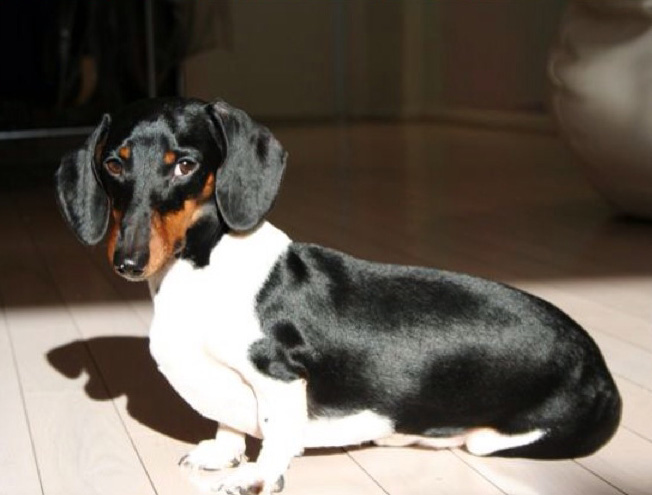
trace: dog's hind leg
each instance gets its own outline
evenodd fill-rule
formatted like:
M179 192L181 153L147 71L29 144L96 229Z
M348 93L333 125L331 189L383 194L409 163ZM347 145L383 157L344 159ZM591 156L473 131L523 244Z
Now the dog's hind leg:
M385 438L374 440L374 444L378 446L389 447L396 447L419 446L437 449L455 448L463 446L465 442L465 436L461 435L446 437L431 437L415 435L407 435L397 433Z
M539 440L545 435L545 431L541 429L536 429L528 432L516 434L506 434L492 428L480 428L469 431L464 441L467 450L472 454L479 456L486 456L504 450L520 447L531 444Z
M448 436L428 436L397 434L373 441L377 446L396 447L417 446L440 449L466 447L469 452L475 455L482 456L489 455L500 451L524 446L535 442L544 436L545 432L541 429L519 434L506 434L492 428L474 428Z

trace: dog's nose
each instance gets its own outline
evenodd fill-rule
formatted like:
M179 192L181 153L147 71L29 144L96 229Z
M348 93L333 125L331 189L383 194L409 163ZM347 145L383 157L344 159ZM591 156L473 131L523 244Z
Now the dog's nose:
M144 267L141 266L133 259L128 258L123 260L115 266L116 269L121 275L135 277L139 277L143 275L144 271Z
M138 278L143 276L147 263L149 257L145 254L131 256L116 252L114 256L114 266L116 271L121 275L127 278Z

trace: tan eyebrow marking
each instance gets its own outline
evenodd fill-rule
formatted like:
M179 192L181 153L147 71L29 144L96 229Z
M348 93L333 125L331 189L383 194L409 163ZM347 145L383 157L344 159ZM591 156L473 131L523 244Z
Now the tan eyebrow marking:
M126 146L122 146L118 151L118 155L124 160L128 160L130 157L131 153L131 149Z
M172 151L166 151L164 155L164 163L167 165L171 165L175 163L176 161L176 154Z

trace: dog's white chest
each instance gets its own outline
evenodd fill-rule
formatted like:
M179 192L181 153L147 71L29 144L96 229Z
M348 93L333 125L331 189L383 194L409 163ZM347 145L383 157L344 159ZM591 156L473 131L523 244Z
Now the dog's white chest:
M150 350L161 371L179 394L201 414L217 421L224 421L226 416L232 416L239 406L225 399L232 396L243 397L242 393L233 394L233 387L248 387L238 371L248 365L248 349L262 334L255 310L256 296L266 280L277 259L287 248L290 242L286 235L269 224L264 224L251 234L224 237L213 250L209 265L197 270L188 261L179 260L168 271L158 285L158 291L154 296L154 317L150 330Z

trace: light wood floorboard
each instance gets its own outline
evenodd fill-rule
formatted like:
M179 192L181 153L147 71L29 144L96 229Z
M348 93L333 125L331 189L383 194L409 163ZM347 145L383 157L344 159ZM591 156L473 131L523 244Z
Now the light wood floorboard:
M2 485L0 485L0 494L5 495L13 494L26 495L40 493L40 481L33 450L22 389L15 365L13 349L6 323L4 310L0 308L0 385L2 389L2 405L0 409L0 437L2 444L0 448L0 468L2 472Z

